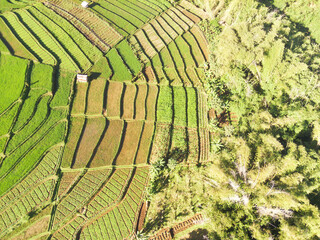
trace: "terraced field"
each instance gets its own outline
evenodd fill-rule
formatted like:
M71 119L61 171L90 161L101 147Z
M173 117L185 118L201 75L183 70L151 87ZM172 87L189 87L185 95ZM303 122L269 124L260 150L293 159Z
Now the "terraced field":
M165 0L98 0L88 8L82 8L78 1L62 0L52 0L47 2L8 1L6 7L0 7L0 56L0 95L4 97L0 104L0 239L130 239L134 236L141 206L145 199L150 164L162 158L173 158L183 164L196 164L207 160L209 152L209 135L207 129L207 117L206 96L203 89L204 67L209 57L207 42L197 24L206 17L206 13L185 1L174 6ZM76 82L76 73L86 74L90 77L87 83ZM35 225L39 225L38 230L33 229Z

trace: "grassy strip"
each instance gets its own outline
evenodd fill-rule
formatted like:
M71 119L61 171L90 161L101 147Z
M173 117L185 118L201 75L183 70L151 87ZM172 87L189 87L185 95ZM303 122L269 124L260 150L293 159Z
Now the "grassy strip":
M131 122L127 122L125 127L125 131L123 132L122 141L122 145L121 145L119 150L119 154L115 160L115 165L129 165L133 164L138 146L139 140L141 136L142 129L143 123L142 121L135 121Z
M157 121L160 122L170 123L172 122L173 108L172 95L173 93L171 88L166 86L160 86L159 97L158 96L157 109Z
M187 107L187 103L186 98L187 98L185 90L183 87L173 87L174 101L173 105L174 107L174 123L175 125L186 126L187 124L187 112L186 114Z
M26 73L28 66L28 60L23 59L12 56L11 55L1 54L0 59L0 94L1 98L0 105L0 114L6 109L20 96L23 89L24 88Z
M149 120L153 121L156 120L156 115L158 110L156 108L157 103L157 99L159 92L159 88L156 86L152 85L148 85L148 93L146 105L147 106L146 113L147 116L146 119Z
M82 68L80 69L88 69L91 65L90 61L88 59L84 54L80 48L72 39L68 33L63 30L60 26L45 15L40 12L40 11L33 7L33 8L29 9L29 10L37 20L41 22L50 32L63 46L68 54L72 56L74 61Z
M172 136L172 140L170 152L170 157L179 161L183 161L187 160L188 152L188 141L186 133L186 128L178 127L174 127L173 129Z
M80 139L78 149L76 150L76 154L74 158L74 163L71 168L80 168L85 167L88 163L100 138L102 133L105 128L106 123L106 119L104 118L94 118L90 119L91 118L87 119L84 128L84 130Z
M109 82L107 92L107 101L106 105L107 111L107 116L110 117L120 117L121 101L123 99L121 99L124 85L122 83L114 82Z
M136 12L134 13L138 12L142 15L149 19L151 19L155 17L155 16L159 14L151 8L143 4L138 1L134 0L118 0L117 2L121 3L122 7L123 5L127 6L128 10L130 7L131 9Z
M105 0L105 2L108 2L108 9L117 13L121 14L122 18L123 17L132 23L139 28L146 22L148 21L148 18L142 14L138 11L136 11L131 8L126 5L128 4L122 4L117 0Z
M188 115L188 127L192 127L196 128L198 125L198 120L197 103L198 102L196 90L193 88L186 88L188 101L188 105L187 109Z
M197 66L198 67L202 66L205 62L206 61L204 56L196 40L193 35L189 32L187 32L183 34L183 37L191 47L192 55L194 56Z
M8 173L4 178L1 179L0 184L0 195L1 195L13 186L13 185L27 174L28 174L32 167L39 161L40 157L44 154L47 149L63 140L66 126L64 122L57 125L46 135L42 139L35 147L24 156L21 160L18 165L17 165L11 170L9 175ZM4 158L4 162L3 167L6 162L9 162L9 158L5 159ZM1 168L1 173L4 170Z
M112 49L107 53L106 57L107 57L112 69L113 73L111 80L118 81L131 81L132 77L131 73L130 72L124 63L122 59L119 55L116 49Z
M146 100L148 88L148 86L144 84L142 85L137 85L137 88L138 90L135 105L135 109L136 113L135 115L135 119L141 120L146 118Z
M136 164L144 164L148 163L148 158L150 153L151 147L151 143L153 138L154 128L154 123L152 122L145 122L143 130L141 137L141 142L140 142L136 158L135 163Z
M68 106L70 102L70 96L73 82L75 78L75 73L62 70L59 70L58 77L58 88L55 93L52 101L50 105L52 107L64 106Z
M115 13L109 11L108 8L109 7L105 8L100 5L96 5L91 8L98 13L108 22L121 34L124 36L127 36L135 32L137 28L129 22L120 16Z
M179 36L175 41L177 45L179 51L185 63L185 66L188 67L196 66L197 65L193 57L193 55L191 51L191 49L184 39L183 37Z
M7 111L2 115L1 114L0 121L0 136L4 135L8 133L10 129L14 119L15 118L19 108L19 104L17 103L16 103ZM0 149L1 152L3 150L1 149Z
M136 85L131 84L127 84L125 88L125 89L122 106L123 106L123 113L122 118L125 119L133 119L133 118L135 114L135 105L136 89L137 91Z
M109 121L108 122L108 127L102 139L95 155L90 165L90 167L99 167L103 166L112 165L115 157L118 151L120 144L124 123L122 120L111 120Z
M101 78L95 80L90 82L88 94L87 103L87 109L86 113L89 114L101 114L103 109L104 95L104 90L106 86L106 80Z
M56 23L66 32L67 32L78 46L81 46L81 49L90 60L92 62L96 62L102 55L102 54L98 48L92 44L90 42L87 38L83 35L68 21L48 8L41 4L39 4L35 6L41 13L46 15L47 16Z
M142 65L138 59L137 58L130 46L126 40L125 40L118 44L117 47L118 51L121 56L124 60L126 64L129 68L135 77L136 76L137 76L141 69Z
M61 165L63 168L67 168L71 167L71 166L75 152L82 130L84 123L84 118L80 117L82 118L76 117L78 118L71 118L71 120L69 132L68 137L66 141L66 145L64 151Z
M87 83L78 83L80 84L76 84L75 96L73 100L72 108L71 113L74 114L84 114L86 107L86 97L88 85Z

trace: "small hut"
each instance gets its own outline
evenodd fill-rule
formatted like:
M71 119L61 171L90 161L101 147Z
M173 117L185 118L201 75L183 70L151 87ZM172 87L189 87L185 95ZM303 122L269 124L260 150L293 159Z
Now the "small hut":
M81 74L77 74L77 82L82 82L87 83L88 81L88 75Z
M89 7L89 3L87 1L83 1L81 4L82 7L84 8L88 8Z

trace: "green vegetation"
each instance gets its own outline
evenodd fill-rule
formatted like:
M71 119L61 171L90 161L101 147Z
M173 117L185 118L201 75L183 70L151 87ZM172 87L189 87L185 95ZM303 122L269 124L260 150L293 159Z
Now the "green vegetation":
M60 70L57 77L58 79L55 84L56 91L53 98L52 102L50 104L51 107L66 106L68 106L70 102L70 98L72 86L75 78L75 73L67 71L61 70Z
M113 74L111 78L111 80L118 81L130 81L132 78L132 76L129 70L126 65L125 65L123 60L116 49L111 49L106 56L113 72Z
M208 219L207 223L199 227L208 231L200 236L207 235L208 239L316 239L320 237L319 226L320 220L318 196L320 183L319 174L319 90L317 84L319 77L319 60L316 22L319 11L318 5L310 1L238 1L213 1L194 0L198 5L208 10L211 18L202 22L201 27L210 43L210 52L204 48L204 40L195 27L190 32L199 45L204 57L209 61L202 80L207 94L211 120L208 127L211 133L209 163L198 166L187 167L175 165L172 158L156 159L151 170L151 183L149 188L151 203L144 232L152 234L157 230L174 224L200 212ZM207 138L207 134L199 130L201 148L205 148L203 143ZM200 92L197 110L202 111L204 102ZM199 116L200 126L205 126L205 119L203 111ZM176 129L173 129L172 147L181 140L175 140ZM195 93L188 93L188 105L191 98L196 98Z
M141 64L134 53L131 47L128 43L128 42L124 40L119 44L118 43L117 48L119 53L123 59L123 60L127 65L131 71L133 75L133 76L137 76L141 69Z
M173 109L172 102L173 97L171 96L173 95L172 88L164 86L162 87L160 87L158 100L157 107L157 121L160 122L164 122L171 123L172 121Z
M13 102L19 98L21 94L25 84L26 73L28 68L28 60L23 59L15 57L5 54L0 54L0 77L1 75L0 84L0 96L1 94L0 113L1 113L10 106Z

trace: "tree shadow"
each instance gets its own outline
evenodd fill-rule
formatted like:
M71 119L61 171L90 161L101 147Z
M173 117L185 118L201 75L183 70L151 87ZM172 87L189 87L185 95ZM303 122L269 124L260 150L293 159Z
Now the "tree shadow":
M208 237L208 231L205 229L200 228L195 230L194 230L188 234L190 235L184 238L181 239L184 240L206 240L210 239Z

